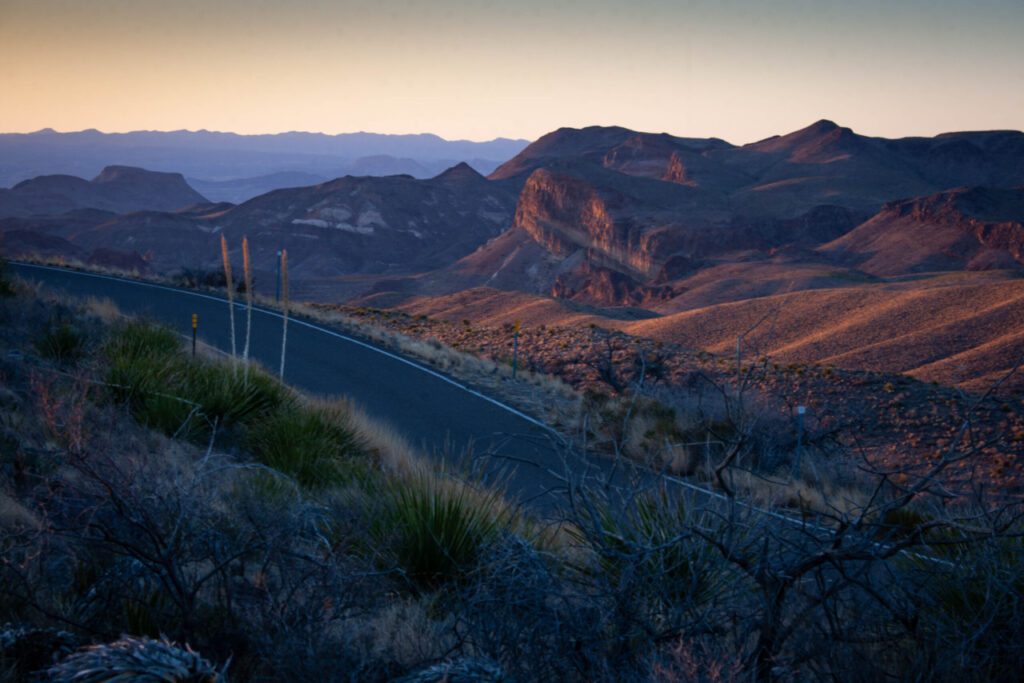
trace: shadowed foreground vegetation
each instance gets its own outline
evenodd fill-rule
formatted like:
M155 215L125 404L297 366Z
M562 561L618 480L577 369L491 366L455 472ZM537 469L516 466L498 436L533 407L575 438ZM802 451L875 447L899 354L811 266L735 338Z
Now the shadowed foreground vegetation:
M103 303L66 304L0 279L0 624L0 680L70 680L85 667L113 667L124 652L153 674L180 665L166 680L578 680L582 681L1015 680L1024 663L1024 573L1017 502L950 490L940 483L946 467L972 455L971 449L952 449L912 478L872 471L874 486L862 501L827 500L800 522L744 505L732 495L759 426L733 421L710 475L721 480L722 499L694 499L655 486L623 492L585 489L566 472L567 507L558 520L541 521L478 481L438 470L347 402L303 397L259 369L204 355L193 361L173 332L146 322L120 319Z

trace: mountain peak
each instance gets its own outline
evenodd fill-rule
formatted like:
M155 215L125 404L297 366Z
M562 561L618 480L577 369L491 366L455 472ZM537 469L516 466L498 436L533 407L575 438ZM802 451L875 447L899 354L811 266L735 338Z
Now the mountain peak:
M106 183L150 176L176 176L181 174L168 174L151 171L137 167L118 165L111 165L106 167L91 181L95 183Z
M434 178L437 180L469 180L484 179L484 177L474 169L467 162L461 162L456 165L444 171Z
M804 130L825 133L833 131L840 128L840 126L831 120L823 118L813 123Z

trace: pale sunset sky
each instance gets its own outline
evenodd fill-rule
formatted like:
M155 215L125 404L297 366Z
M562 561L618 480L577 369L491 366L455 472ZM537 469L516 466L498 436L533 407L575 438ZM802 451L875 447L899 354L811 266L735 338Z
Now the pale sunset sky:
M718 136L738 144L799 128L826 117L868 135L930 135L950 130L1024 128L1024 0L845 0L714 1L454 0L225 0L0 0L0 132L27 132L46 127L66 131L96 128L105 131L204 129L256 134L287 131L412 133L431 132L450 139L535 138L560 126L613 125L693 137Z

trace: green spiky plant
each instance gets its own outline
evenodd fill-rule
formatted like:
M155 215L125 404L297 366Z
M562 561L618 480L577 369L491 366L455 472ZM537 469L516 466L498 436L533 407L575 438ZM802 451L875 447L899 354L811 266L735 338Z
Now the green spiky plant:
M176 335L166 328L133 321L116 329L104 348L109 367L107 378L116 398L127 403L140 422L168 434L193 439L206 436L212 424L227 426L251 424L286 407L293 399L289 391L272 377L261 371L252 372L247 380L232 368L216 362L193 361L186 356Z
M513 522L503 506L500 493L493 491L476 492L467 485L430 474L417 474L407 480L393 482L382 498L384 510L376 520L374 535L387 548L394 562L401 567L416 589L429 591L465 577L475 568L485 550Z
M318 406L295 402L253 423L246 433L245 443L261 463L293 477L305 488L317 490L344 483L367 476L370 464L365 445L350 426L346 412L334 406Z

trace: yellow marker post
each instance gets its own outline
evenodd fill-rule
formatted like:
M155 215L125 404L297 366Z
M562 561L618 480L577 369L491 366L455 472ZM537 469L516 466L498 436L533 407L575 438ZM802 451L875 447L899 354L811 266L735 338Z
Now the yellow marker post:
M194 359L196 352L197 327L198 325L198 317L196 313L193 313L191 318L193 335L192 342L192 355Z

